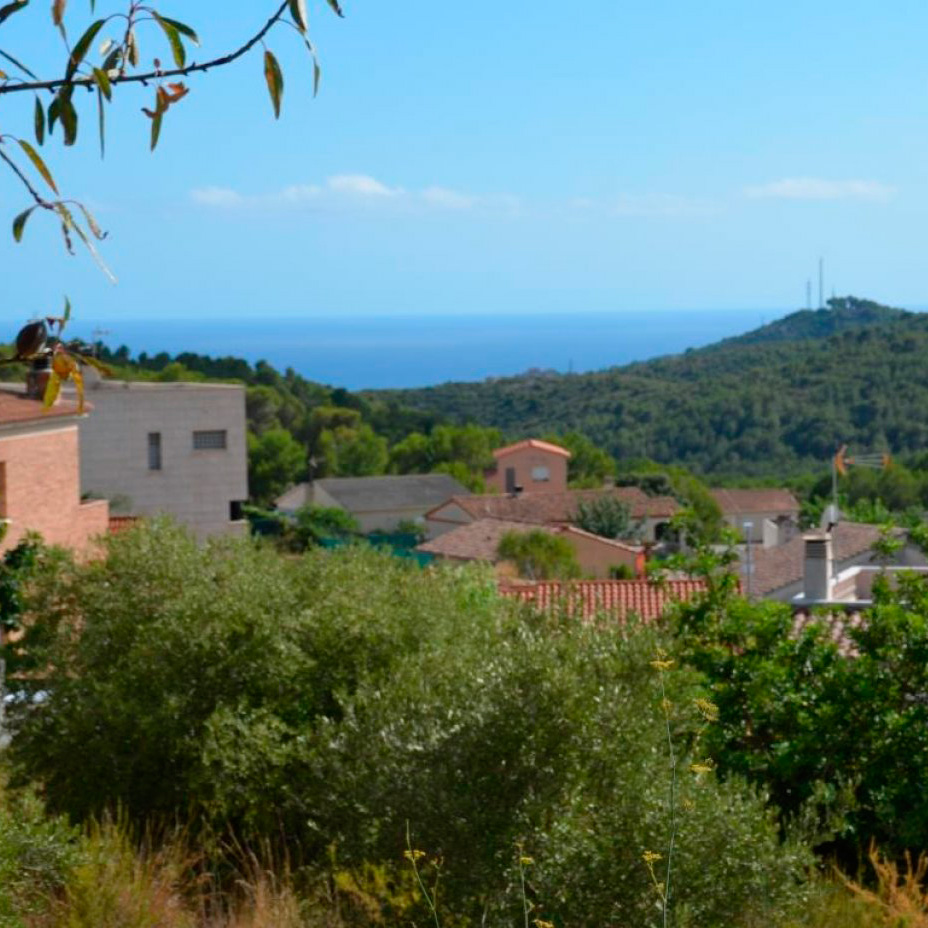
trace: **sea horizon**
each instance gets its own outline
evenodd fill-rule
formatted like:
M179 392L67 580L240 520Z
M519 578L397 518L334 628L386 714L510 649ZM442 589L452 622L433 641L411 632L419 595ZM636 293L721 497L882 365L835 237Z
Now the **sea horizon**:
M408 315L298 318L265 316L239 317L212 324L201 320L143 318L74 320L70 333L87 341L99 339L113 350L125 344L133 355L190 352L204 355L241 357L253 364L263 359L282 372L290 368L312 381L353 390L424 387L450 381L479 382L489 378L512 376L534 369L581 373L678 353L749 331L792 311L726 310L681 310L480 315Z

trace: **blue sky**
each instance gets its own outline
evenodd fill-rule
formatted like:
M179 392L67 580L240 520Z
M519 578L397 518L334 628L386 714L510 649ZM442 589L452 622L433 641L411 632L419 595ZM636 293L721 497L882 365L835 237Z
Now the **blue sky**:
M909 306L928 305L924 241L928 207L928 7L922 2L777 3L596 0L528 3L344 0L346 19L338 20L321 0L309 0L313 35L324 68L320 95L313 101L311 65L292 30L278 30L268 40L285 69L283 116L275 123L263 81L260 54L190 82L191 95L167 115L158 151L148 154L148 120L139 112L153 92L121 88L110 111L107 159L99 160L91 99L83 104L81 140L73 151L54 140L44 149L62 188L94 207L110 235L101 250L120 282L112 287L85 256L67 257L51 222L35 216L21 245L0 234L5 314L16 320L55 308L66 291L84 317L193 317L500 313L744 308L754 325L758 312L798 308L820 253L825 259L827 288ZM226 50L255 30L271 3L200 1L160 8L196 27L205 41L196 59ZM58 46L42 0L0 26L0 46L41 66ZM2 132L29 131L31 100L0 103ZM27 202L9 177L0 179L0 201L9 219ZM73 34L87 24L87 0L71 0L67 17ZM142 35L142 59L169 55L154 32ZM121 6L97 0L104 13Z

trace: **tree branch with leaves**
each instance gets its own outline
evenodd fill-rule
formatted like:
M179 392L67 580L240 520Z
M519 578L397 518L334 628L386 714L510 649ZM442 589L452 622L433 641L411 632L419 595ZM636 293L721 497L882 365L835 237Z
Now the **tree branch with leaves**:
M3 24L30 6L30 0L13 0L0 7L0 98L12 94L33 93L35 98L31 131L35 142L19 134L0 132L0 160L24 189L30 203L12 219L13 240L21 242L29 220L36 211L47 213L59 223L66 250L73 254L75 238L82 243L106 275L116 282L94 244L107 236L87 207L79 201L63 197L45 158L38 152L59 126L65 148L77 143L80 118L74 92L84 90L95 97L100 154L104 157L106 111L123 85L154 86L154 102L141 110L150 121L150 149L157 147L165 115L190 93L186 78L230 65L260 46L263 50L263 74L276 118L280 115L284 86L283 70L265 40L276 27L293 30L304 44L313 61L313 94L317 94L321 74L317 54L309 34L309 16L306 0L282 0L254 33L233 50L202 62L189 57L201 40L192 26L166 15L145 0L129 0L127 8L93 19L72 45L66 20L67 0L52 0L51 25L60 33L66 53L61 76L42 77L3 45ZM56 339L32 338L37 332L27 326L17 336L15 354L5 362L27 362L48 358L64 379L73 378L81 395L81 383L72 373L78 369L74 353L61 341L61 324ZM151 67L141 69L141 47L152 32L160 39L174 66L165 68L156 56ZM338 17L344 16L339 0L325 0ZM96 15L96 0L89 0L90 15Z

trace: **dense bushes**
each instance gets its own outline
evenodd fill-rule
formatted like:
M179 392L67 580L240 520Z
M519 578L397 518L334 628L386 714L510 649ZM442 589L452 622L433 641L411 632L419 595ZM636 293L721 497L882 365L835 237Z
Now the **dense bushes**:
M817 808L824 831L834 829L840 848L852 861L872 837L894 852L928 847L928 800L923 787L928 760L928 590L922 577L902 575L896 590L880 580L874 586L875 603L863 624L846 620L843 615L825 616L797 630L790 606L777 603L749 603L722 589L715 599L681 608L679 618L684 657L707 677L721 717L708 735L722 774L745 776L769 792L786 819Z
M456 916L510 921L522 908L514 864L520 852L533 857L529 890L538 913L574 924L649 923L660 913L641 856L644 850L665 851L669 833L669 765L657 675L650 663L660 642L654 631L602 629L515 612L499 600L489 576L470 571L420 571L376 552L352 550L288 560L244 541L201 548L175 528L161 523L114 538L104 563L56 568L33 583L29 605L46 636L26 638L44 678L20 681L47 696L17 705L12 756L19 778L40 781L53 808L81 819L119 804L135 819L191 820L191 834L229 834L253 845L271 841L298 863L324 867L335 847L340 867L402 862L407 821L416 846L443 859L441 906ZM802 882L808 858L801 846L781 843L762 801L735 781L720 786L710 774L698 778L687 769L697 726L698 678L675 669L667 675L674 743L681 754L680 829L673 902L703 924L738 924L781 916Z

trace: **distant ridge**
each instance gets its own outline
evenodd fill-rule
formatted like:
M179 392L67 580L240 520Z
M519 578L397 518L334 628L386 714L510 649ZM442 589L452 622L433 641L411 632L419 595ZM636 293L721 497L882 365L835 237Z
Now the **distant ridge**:
M586 374L509 377L482 383L451 383L420 389L373 392L372 396L410 406L445 419L498 427L512 438L580 431L622 461L649 460L683 465L698 473L722 476L783 475L822 468L844 442L859 450L888 451L897 454L928 452L928 314L910 312L850 296L829 300L829 309L797 312L750 332L697 349Z
M874 301L848 296L828 300L827 308L799 310L773 322L738 336L729 338L710 346L705 350L726 346L751 344L827 337L852 328L897 323L916 314L909 311L885 306Z

